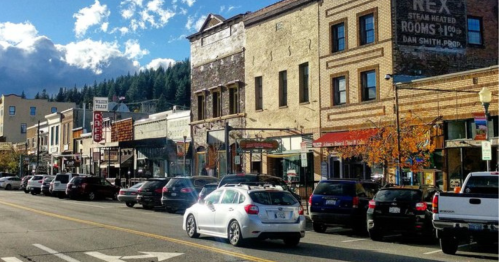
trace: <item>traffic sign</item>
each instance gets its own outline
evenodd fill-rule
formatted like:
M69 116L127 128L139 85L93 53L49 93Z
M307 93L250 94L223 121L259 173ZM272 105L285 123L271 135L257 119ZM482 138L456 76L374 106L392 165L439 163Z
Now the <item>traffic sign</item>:
M492 160L491 142L489 141L482 141L482 160Z
M307 153L301 153L301 165L302 167L306 167L308 166L307 163Z

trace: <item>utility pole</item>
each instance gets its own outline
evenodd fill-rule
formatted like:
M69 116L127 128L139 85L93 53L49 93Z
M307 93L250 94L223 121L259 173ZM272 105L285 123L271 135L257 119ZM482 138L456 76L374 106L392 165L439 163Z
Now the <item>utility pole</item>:
M40 132L40 122L38 119L37 130L37 157L36 164L35 173L38 173L39 162L39 158L40 150L39 151L40 144L40 140L39 136Z

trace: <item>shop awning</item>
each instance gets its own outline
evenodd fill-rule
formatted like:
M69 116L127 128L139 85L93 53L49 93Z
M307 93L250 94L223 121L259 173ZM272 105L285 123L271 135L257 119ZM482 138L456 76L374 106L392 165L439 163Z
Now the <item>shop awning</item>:
M332 147L354 145L361 144L370 137L376 134L377 130L375 129L367 129L363 130L359 130L349 131L330 133L325 134L313 142L313 147L317 148L324 147Z

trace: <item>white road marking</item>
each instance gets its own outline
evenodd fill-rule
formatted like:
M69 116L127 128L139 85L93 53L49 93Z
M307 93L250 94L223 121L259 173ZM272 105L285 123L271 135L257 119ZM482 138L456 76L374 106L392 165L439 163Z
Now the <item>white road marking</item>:
M70 202L72 203L70 204L79 205L94 207L106 209L109 208L115 208L113 207L105 207L96 205L88 204L74 202Z
M344 243L352 242L361 241L368 240L366 239L352 239L354 240L349 240L341 241Z
M87 255L109 262L125 262L124 258L125 259L137 259L156 258L159 260L157 261L162 261L178 256L183 255L183 253L175 253L153 252L138 252L143 254L145 255L125 256L111 256L98 252L86 252Z
M14 257L5 257L0 259L4 260L2 261L9 262L23 262L23 261Z
M81 261L72 258L66 255L62 254L59 252L44 246L40 244L33 244L34 246L39 248L49 253L66 261L71 262L79 262Z

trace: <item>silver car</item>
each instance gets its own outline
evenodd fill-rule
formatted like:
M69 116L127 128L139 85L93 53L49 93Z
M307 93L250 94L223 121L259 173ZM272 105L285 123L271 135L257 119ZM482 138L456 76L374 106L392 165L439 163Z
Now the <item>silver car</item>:
M292 194L284 190L272 187L268 187L241 185L226 185L219 188L186 210L183 219L183 228L191 238L196 238L203 234L223 238L227 238L232 245L237 246L243 245L250 239L282 239L287 246L297 246L301 238L305 236L305 226L306 222L301 205Z
M21 180L19 177L11 176L6 176L8 177L4 177L0 178L0 188L4 188L5 190L18 189L21 187Z
M143 182L136 184L129 188L121 188L117 197L118 201L123 202L125 202L126 206L131 207L133 207L137 202L137 196L139 188L145 183Z

